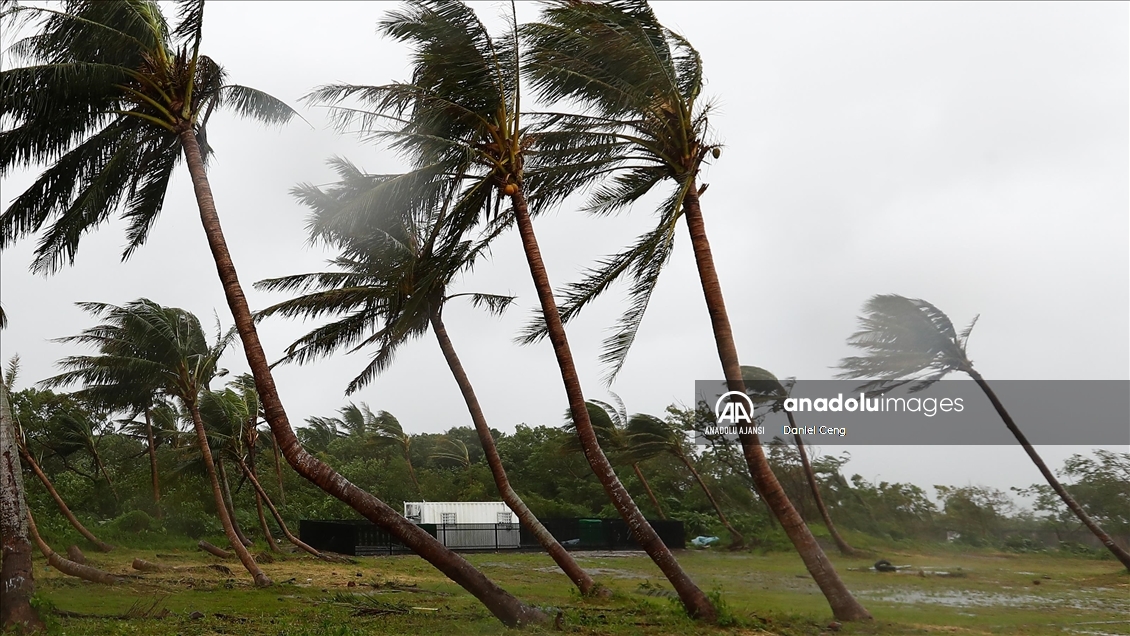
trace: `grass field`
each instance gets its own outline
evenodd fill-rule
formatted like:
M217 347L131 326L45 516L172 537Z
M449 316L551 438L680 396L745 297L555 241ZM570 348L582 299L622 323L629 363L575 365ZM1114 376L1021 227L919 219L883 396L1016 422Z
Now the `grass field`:
M469 554L468 559L508 590L557 617L564 632L579 634L1089 634L1130 634L1130 578L1115 561L1057 556L938 550L924 552L891 550L856 559L834 558L848 585L876 617L873 623L834 625L828 607L796 555L785 553L762 555L709 550L679 552L678 557L702 588L721 600L729 623L721 628L698 625L683 616L666 581L643 553L578 552L579 563L615 593L610 599L581 599L548 557L540 554L495 553ZM51 633L74 635L130 634L344 636L367 634L492 634L508 632L471 597L416 556L356 558L354 563L324 563L305 556L287 555L263 566L277 585L255 590L237 561L222 561L189 548L141 551L120 548L108 554L87 552L88 563L135 578L120 586L99 586L63 576L36 559L37 601L48 617ZM129 567L134 557L178 568L155 574L138 574ZM912 567L892 574L865 570L878 557ZM528 633L558 633L552 624Z

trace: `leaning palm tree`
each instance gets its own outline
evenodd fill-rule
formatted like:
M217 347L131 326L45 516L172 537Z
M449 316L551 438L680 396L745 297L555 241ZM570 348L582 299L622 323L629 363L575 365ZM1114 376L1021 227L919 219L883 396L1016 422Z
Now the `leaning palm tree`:
M667 518L654 492L639 466L640 458L628 452L630 447L625 430L629 419L622 401L616 393L611 393L615 405L598 400L587 400L587 405L591 423L595 431L601 447L609 452L614 462L618 461L630 464L636 477L637 477L661 520ZM574 436L567 440L563 449L567 452L584 452L576 437L575 425L571 417L571 413L567 412L565 430Z
M529 509L511 485L478 398L452 342L443 319L443 309L449 300L461 297L497 313L510 304L512 297L487 294L450 294L452 279L472 267L487 243L467 241L446 234L446 205L417 214L398 213L387 197L387 186L397 178L367 176L345 161L336 160L341 182L327 192L306 185L297 192L314 211L311 227L317 237L343 248L344 254L333 262L339 272L301 275L258 282L259 288L307 293L259 312L264 316L276 313L289 316L345 315L297 340L290 348L288 358L303 361L344 348L355 351L368 345L375 350L368 365L347 387L347 394L361 387L390 363L398 346L430 329L434 334L463 397L495 483L503 500L578 588L586 595L597 589L594 582ZM348 430L361 429L368 438L401 450L417 493L421 491L411 460L411 436L405 433L396 418L384 411L374 414L363 403L360 409L351 404L340 411L342 426Z
M633 535L673 585L689 615L708 621L716 621L716 612L707 597L689 577L636 506L601 449L588 416L582 389L536 236L527 199L525 163L528 149L537 141L522 121L519 80L519 55L516 18L511 10L509 30L500 37L492 36L470 8L456 0L413 0L381 23L382 32L412 46L412 81L382 86L330 85L311 94L314 101L335 106L352 97L360 104L355 108L338 107L331 111L340 130L356 128L387 140L411 160L416 175L429 170L461 188L449 216L452 231L462 236L484 217L516 224L561 374L573 419L592 470ZM425 210L435 202L434 188L403 185L408 198L423 202L416 208ZM510 209L502 213L502 202L510 203ZM373 132L375 125L386 127Z
M859 388L863 391L885 391L908 384L910 392L922 391L954 371L965 373L982 389L1005 424L1056 493L1077 517L1126 568L1130 570L1130 554L1113 540L1066 490L1029 442L984 378L973 366L967 355L968 341L977 317L959 334L945 313L927 301L890 294L873 296L864 306L864 316L859 317L860 329L849 337L848 344L864 351L864 356L843 358L839 365L843 370L838 377L849 379L866 379L871 380Z
M768 405L770 411L784 411L791 427L795 430L798 428L793 413L783 408L784 401L789 397L789 392L793 381L780 382L773 373L759 367L743 365L741 369L748 393L755 404ZM815 503L825 525L841 553L848 556L855 555L856 552L839 533L829 514L821 493L800 433L794 433L793 437L806 479Z
M744 536L730 523L713 493L693 464L684 447L685 439L682 431L661 419L649 414L634 414L628 421L626 428L629 452L636 461L640 461L666 454L678 459L685 466L701 489L714 509L717 516L730 535L732 548L741 548L745 542Z
M44 386L62 386L78 383L95 390L120 378L141 377L160 378L164 393L178 399L191 416L199 449L212 490L219 520L237 555L259 587L273 584L244 546L236 532L227 509L201 413L201 399L210 381L218 371L217 362L234 338L234 329L217 335L214 342L209 342L195 316L185 310L162 306L148 299L140 299L122 306L99 303L77 303L81 308L104 322L77 335L58 339L59 342L97 346L98 356L69 356L57 363L65 372L41 382ZM114 367L116 372L104 373L106 367Z
M584 187L593 188L586 210L599 216L623 210L665 183L672 186L657 211L658 223L626 250L601 260L582 280L565 288L562 316L568 320L622 277L631 281L629 306L606 343L603 361L610 365L609 383L623 366L662 270L671 256L678 219L685 219L728 391L745 392L738 355L706 231L700 201L707 185L699 182L701 170L709 158L719 158L722 149L712 139L708 118L712 106L702 95L704 73L700 56L686 39L662 25L645 0L620 0L604 3L565 0L551 3L542 13L540 22L522 27L528 54L524 68L537 92L549 103L574 102L582 108L582 113L545 116L532 169L541 178L531 185L531 199L538 204L556 201ZM757 435L744 433L739 438L747 465L758 491L773 512L840 621L870 619L870 615L851 594L774 476ZM547 335L546 325L536 324L526 335L527 342Z
M0 216L0 249L41 229L52 219L40 241L32 267L47 273L74 259L81 236L121 208L127 225L127 245L123 256L129 256L144 242L161 209L172 172L182 153L190 174L205 234L271 430L281 453L299 474L385 529L479 599L499 619L510 626L546 620L544 614L520 602L426 532L410 523L388 505L355 485L302 448L286 415L223 233L205 165L210 149L205 132L210 115L224 108L265 123L287 122L295 112L276 98L248 87L227 83L224 68L201 52L204 0L180 1L178 26L171 28L157 2L142 0L68 0L61 9L2 5L3 27L35 22L36 33L17 42L11 50L29 65L0 71L0 121L4 122L0 152L0 178L12 169L47 162L51 167Z

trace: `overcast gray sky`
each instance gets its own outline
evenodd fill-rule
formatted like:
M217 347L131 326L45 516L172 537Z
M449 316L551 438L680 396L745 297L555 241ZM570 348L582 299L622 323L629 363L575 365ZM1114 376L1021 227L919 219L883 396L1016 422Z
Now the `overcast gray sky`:
M657 3L654 7L664 23L686 35L703 55L708 91L720 105L712 123L726 150L701 179L711 185L702 204L742 362L805 379L831 378L863 301L879 292L926 298L961 324L982 315L968 347L979 370L992 379L1127 379L1130 360L1130 152L1130 35L1127 3ZM23 386L53 374L56 359L82 351L49 341L92 325L74 301L124 303L142 296L231 323L198 220L187 172L180 170L148 245L122 265L123 224L110 223L84 240L75 266L47 279L27 273L33 239L0 254L0 298L11 322L0 342L2 357L21 354ZM374 172L403 168L389 152L328 131L321 110L302 110L313 127L297 122L276 131L217 115L208 138L218 150L209 174L232 252L253 309L283 299L250 289L258 279L321 269L328 253L305 244L305 211L287 193L296 183L333 181L324 160L339 154ZM293 104L314 86L334 82L377 84L408 78L405 47L375 35L375 24L392 3L222 2L207 5L204 52L227 66L231 80L263 89ZM520 306L500 320L455 304L446 311L448 327L493 427L510 431L518 423L558 425L567 404L549 343L521 348L511 342L536 302L516 233L497 240L492 259L460 283L467 290L517 294ZM668 403L692 401L694 381L722 375L687 239L681 234L628 361L613 388L633 412L661 413ZM874 479L932 484L1028 485L1041 479L1020 448L855 448L847 470ZM410 432L436 432L471 422L431 336L403 348L391 370L351 399L394 413ZM651 223L651 209L643 204L616 219L587 218L568 205L535 221L554 285L572 281L597 257L619 249ZM346 402L342 390L368 357L345 355L302 367L279 367L275 377L292 422L332 413ZM572 324L568 331L587 397L607 399L598 359L601 340L624 305L621 286ZM259 330L271 358L312 326L272 319ZM32 173L12 175L0 184L4 207L32 181ZM499 26L500 4L473 4L488 23ZM1078 447L1041 449L1054 467ZM233 372L247 370L240 350L224 360ZM536 5L519 3L520 20L536 17Z

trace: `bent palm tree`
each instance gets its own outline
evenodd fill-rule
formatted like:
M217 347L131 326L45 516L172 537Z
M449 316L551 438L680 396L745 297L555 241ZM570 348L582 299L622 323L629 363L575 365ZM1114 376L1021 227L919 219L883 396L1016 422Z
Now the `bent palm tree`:
M674 186L657 211L658 224L626 250L603 260L581 281L567 286L561 315L566 321L623 276L631 280L630 305L606 344L602 360L611 365L607 380L613 379L625 360L663 268L671 255L678 218L685 218L723 372L730 391L745 392L738 356L699 202L707 186L697 181L708 157L720 157L720 147L711 141L708 121L711 105L702 98L703 72L700 55L686 39L663 26L644 0L620 0L604 3L582 1L553 3L543 11L540 22L522 27L528 50L526 69L537 91L549 102L573 101L585 108L583 114L559 114L547 117L539 134L539 154L533 157L540 180L530 188L533 202L554 202L585 186L599 183L586 207L589 212L606 215L624 209L666 181ZM758 491L774 513L839 620L863 620L872 617L850 593L773 474L756 434L739 435L745 459ZM533 325L525 337L530 342L547 334L545 325ZM606 177L617 170L619 174L605 182Z
M0 216L0 248L41 229L52 217L56 219L41 238L32 269L48 272L73 259L81 236L124 206L128 242L123 256L128 256L144 242L161 209L169 179L182 152L190 174L205 234L271 430L282 454L299 474L385 529L478 598L498 618L509 626L546 620L542 613L526 606L380 500L353 484L302 448L282 406L220 223L204 162L210 151L204 128L213 111L227 107L237 114L273 124L288 121L295 111L273 97L247 87L225 83L224 68L200 52L204 0L181 1L178 27L170 28L157 3L137 0L70 0L59 10L5 5L4 21L39 18L39 31L13 47L31 65L0 71L0 121L6 122L0 154L0 177L14 168L45 162L53 165Z
M789 397L789 390L770 372L759 367L742 365L741 370L748 393L755 404L763 404L768 403L772 411L784 410L791 427L796 431L797 425L792 412L783 409L783 401ZM839 533L828 512L800 433L794 433L793 437L807 482L818 510L825 525L841 553L849 556L857 553Z
M641 459L628 453L629 445L626 432L628 417L623 404L618 395L611 393L617 406L598 400L590 400L586 402L590 419L601 447L608 450L615 461L623 461L630 464L658 515L663 521L667 518L654 492L639 466ZM567 411L565 429L575 435L564 445L567 452L583 452L576 435L575 424Z
M299 190L301 198L316 211L311 225L325 240L337 244L346 253L334 261L340 272L294 276L257 282L257 288L308 293L264 310L260 314L312 317L326 313L346 316L311 332L291 345L288 358L303 361L347 347L353 352L372 343L376 350L366 368L350 383L347 393L360 388L390 363L398 346L430 329L434 333L463 397L501 498L584 595L596 589L594 581L538 520L511 485L478 398L451 341L441 314L448 299L466 295L476 305L500 312L512 301L511 297L485 294L449 294L451 280L471 267L486 245L445 236L445 206L438 212L414 219L411 215L389 218L389 209L381 209L383 187L390 179L365 176L343 160L337 163L342 182L328 193L308 186ZM401 450L416 490L420 491L410 454L410 438L392 415L382 411L374 415L364 404L360 410L352 404L341 411L344 428L361 428L371 437ZM345 221L342 217L365 217L347 224L354 230L347 234L337 230Z
M865 315L859 318L860 329L849 337L848 344L866 351L866 356L844 358L839 365L844 370L838 377L849 379L870 379L860 390L886 390L908 384L911 392L923 390L953 371L964 372L982 389L1005 424L1056 493L1076 516L1126 568L1130 570L1130 554L1113 540L1066 490L1029 442L984 378L973 366L967 355L967 346L976 318L959 334L946 314L929 302L891 294L874 296L864 306Z
M108 385L121 378L147 377L160 382L163 392L178 399L191 416L199 449L212 490L217 512L225 533L240 560L259 586L269 586L272 582L259 567L241 542L228 513L201 413L201 399L209 382L216 375L218 359L234 338L234 330L218 334L215 343L209 343L196 317L185 310L160 306L149 299L140 299L121 307L102 303L77 303L80 307L105 322L74 336L60 338L59 342L93 345L99 348L99 356L70 356L57 363L65 371L40 383L46 386L63 386L78 382L95 391L108 391ZM113 368L113 373L102 372L106 368Z
M683 447L684 437L681 432L668 423L654 416L646 414L635 414L629 419L626 429L629 453L639 461L664 454L668 454L676 458L687 468L714 509L720 521L731 536L731 548L741 548L745 542L745 538L728 520L711 490L691 461Z
M456 0L413 0L404 11L390 15L380 26L384 33L413 46L411 82L381 86L334 85L321 88L310 96L318 102L336 104L351 96L372 110L337 108L333 111L339 128L346 129L356 124L368 133L372 123L383 122L397 128L372 134L393 140L393 147L408 155L417 171L435 170L458 185L460 191L450 214L450 226L457 235L465 234L483 216L497 215L504 199L510 203L509 213L516 224L567 394L569 405L588 463L635 538L670 581L690 616L713 622L717 613L704 593L696 586L643 516L604 455L590 423L581 386L533 226L526 196L526 150L537 141L522 124L516 18L511 10L509 33L493 38L471 9ZM410 197L435 200L434 189L416 187ZM512 221L505 215L501 220L504 225Z

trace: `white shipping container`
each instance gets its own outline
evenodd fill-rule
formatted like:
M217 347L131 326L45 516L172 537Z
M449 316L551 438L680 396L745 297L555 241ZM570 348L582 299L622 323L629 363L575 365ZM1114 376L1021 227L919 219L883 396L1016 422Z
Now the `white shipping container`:
M485 523L490 524L506 523L517 524L517 518L504 502L404 502L404 516L415 524L481 524Z

